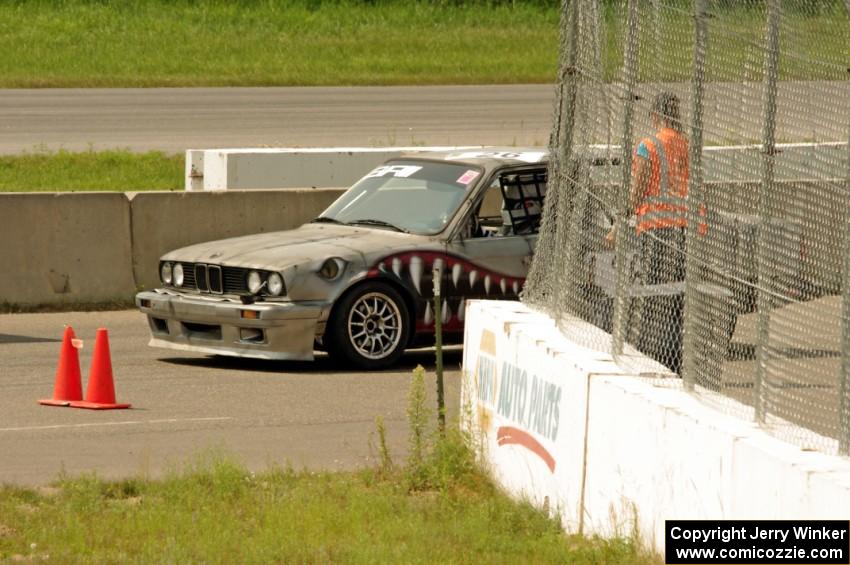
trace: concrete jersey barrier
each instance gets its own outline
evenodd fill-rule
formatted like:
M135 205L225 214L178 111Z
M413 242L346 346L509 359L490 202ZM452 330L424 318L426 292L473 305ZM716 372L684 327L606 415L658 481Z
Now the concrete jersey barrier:
M0 303L23 306L97 303L129 300L139 288L152 288L158 285L158 257L170 250L202 241L293 228L318 216L343 190L270 190L224 193L149 192L141 193L86 192L32 193L0 193L0 264L7 266L0 270Z
M129 299L138 288L152 288L158 284L157 258L167 251L195 243L254 233L290 229L314 218L342 193L344 189L301 189L271 190L245 191L151 192L121 193L91 192L61 193L0 193L0 233L3 237L0 260L11 267L0 272L0 302L25 305L100 302ZM816 208L823 211L823 224L817 228L840 232L841 222L840 189L843 185L838 182L777 182L777 195L793 209ZM804 229L801 233L803 243L799 271L809 283L825 289L837 288L840 282L841 246L809 245L816 235ZM736 209L755 211L752 183L707 183L706 193L709 210ZM720 236L722 230L713 230L711 238Z
M15 304L48 304L101 302L127 298L135 288L132 271L130 233L130 203L123 193L87 193L12 193L0 195L0 265L0 302Z
M129 194L132 219L133 273L137 286L143 289L154 289L159 283L158 258L170 250L201 242L256 233L284 230L294 228L316 217L342 193L342 189L320 189L316 190L262 190L238 192L149 192Z

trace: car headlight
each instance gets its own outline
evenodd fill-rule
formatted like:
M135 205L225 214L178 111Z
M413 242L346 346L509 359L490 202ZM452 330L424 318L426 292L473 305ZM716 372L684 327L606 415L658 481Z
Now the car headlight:
M161 266L160 274L162 282L166 284L171 284L173 275L172 268L172 263L168 262L163 262Z
M339 258L329 258L323 263L318 272L319 276L328 280L334 280L339 276L343 269L345 262Z
M184 270L181 263L175 263L172 270L172 274L173 282L176 287L182 287L184 282Z
M271 295L275 296L279 296L283 293L284 289L284 285L283 280L280 274L276 273L271 273L267 280L267 285L268 291Z
M263 285L263 281L261 276L259 272L255 271L250 271L247 278L247 283L248 289L251 294L255 294L259 292Z

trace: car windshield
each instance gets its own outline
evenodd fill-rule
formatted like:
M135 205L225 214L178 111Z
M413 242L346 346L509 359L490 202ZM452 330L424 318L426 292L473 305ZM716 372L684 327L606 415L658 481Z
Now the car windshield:
M361 225L425 235L435 234L442 231L462 202L468 190L482 174L481 169L460 164L412 160L393 160L376 168L360 180L329 207L316 221L337 222L352 225Z

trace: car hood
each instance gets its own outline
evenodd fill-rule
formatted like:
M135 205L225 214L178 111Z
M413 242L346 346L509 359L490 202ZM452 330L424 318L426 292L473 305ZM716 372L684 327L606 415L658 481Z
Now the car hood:
M348 260L361 258L364 263L369 255L380 255L382 251L390 251L431 242L434 238L386 230L328 224L313 223L291 230L258 234L206 242L178 249L165 254L161 259L170 261L195 262L269 270L280 270L286 267L336 256Z

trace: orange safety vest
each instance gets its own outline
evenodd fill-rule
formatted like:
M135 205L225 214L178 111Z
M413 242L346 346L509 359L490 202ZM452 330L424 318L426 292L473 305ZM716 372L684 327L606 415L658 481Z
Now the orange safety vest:
M642 202L636 207L636 228L637 234L647 231L675 227L685 227L687 223L687 203L689 167L688 141L682 134L671 128L664 128L655 135L642 140L650 154L650 177ZM703 220L698 227L699 234L705 234L708 228ZM699 215L705 217L705 205L700 205ZM637 160L633 159L633 176Z

